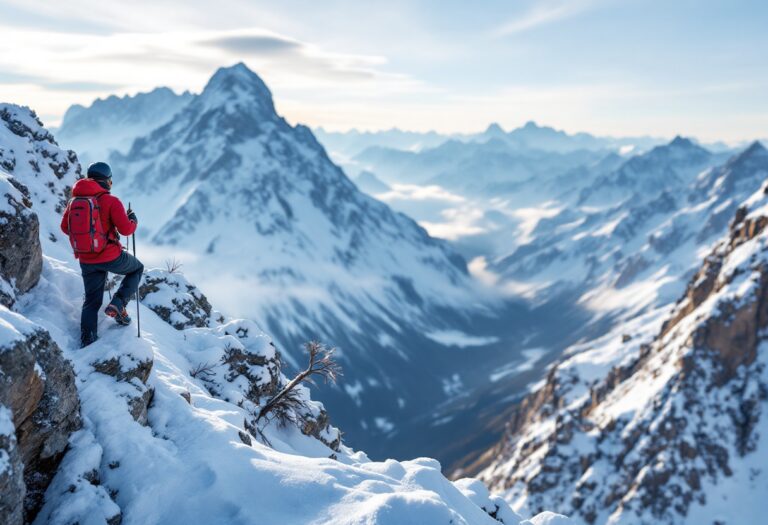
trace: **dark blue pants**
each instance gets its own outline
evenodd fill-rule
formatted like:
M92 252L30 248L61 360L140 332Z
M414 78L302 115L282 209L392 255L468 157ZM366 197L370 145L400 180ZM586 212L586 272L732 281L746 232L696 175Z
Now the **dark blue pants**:
M120 311L125 307L137 291L144 268L143 264L124 249L120 256L111 262L91 264L80 263L84 283L85 295L81 316L81 342L84 347L97 339L97 326L99 309L102 305L104 289L108 273L125 275L119 288L113 295L110 304L114 304Z

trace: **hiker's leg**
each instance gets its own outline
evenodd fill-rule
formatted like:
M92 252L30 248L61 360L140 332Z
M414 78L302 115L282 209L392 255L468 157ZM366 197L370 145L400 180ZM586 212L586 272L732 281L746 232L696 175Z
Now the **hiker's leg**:
M143 264L136 258L124 250L119 258L114 261L101 266L106 268L112 273L120 275L124 275L120 287L115 293L111 302L119 309L125 307L137 291L144 268Z
M84 347L97 339L97 329L98 313L103 301L103 296L104 288L107 276L107 272L103 271L98 265L81 264L81 268L84 285L85 295L81 315L81 342Z

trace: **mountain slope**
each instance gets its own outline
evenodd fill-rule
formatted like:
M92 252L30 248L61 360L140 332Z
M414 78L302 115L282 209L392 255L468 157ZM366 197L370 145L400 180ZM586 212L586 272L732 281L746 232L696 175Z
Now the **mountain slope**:
M350 384L344 389L323 389L322 397L339 415L353 442L376 446L378 436L397 430L396 423L446 398L445 385L471 356L427 336L441 330L466 330L470 315L484 308L468 276L465 262L442 241L431 238L413 221L363 193L334 165L306 126L291 126L276 114L270 92L258 76L241 64L217 71L204 90L168 123L136 141L128 154L112 157L116 180L115 190L139 212L141 238L152 238L157 253L178 254L188 274L220 304L239 315L252 317L272 333L289 362L296 363L302 341L315 337L337 347Z
M759 523L768 508L764 495L768 489L768 477L761 467L768 456L768 366L768 346L765 342L768 246L768 198L761 188L738 209L727 236L710 251L677 304L648 314L596 341L571 349L572 356L552 369L545 382L518 407L505 439L479 463L487 465L481 475L520 512L543 506L574 514L583 523ZM761 151L758 146L744 152L749 157Z

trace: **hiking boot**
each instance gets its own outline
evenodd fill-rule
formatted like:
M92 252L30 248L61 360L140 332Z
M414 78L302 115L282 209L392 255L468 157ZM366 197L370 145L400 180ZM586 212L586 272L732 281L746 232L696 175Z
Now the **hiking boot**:
M131 323L131 319L127 312L125 308L123 308L120 311L114 304L109 304L105 310L105 314L110 317L114 318L118 325L126 326Z

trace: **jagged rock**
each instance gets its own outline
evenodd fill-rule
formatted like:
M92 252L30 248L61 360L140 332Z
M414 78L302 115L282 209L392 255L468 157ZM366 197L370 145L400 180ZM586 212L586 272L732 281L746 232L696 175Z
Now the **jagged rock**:
M24 293L37 284L42 270L42 250L39 237L39 223L37 215L30 210L29 190L13 178L0 172L0 280L4 280L6 284L0 283L0 304L11 307L15 301L16 294Z
M131 385L134 389L127 397L129 411L134 420L145 426L148 424L148 410L154 394L153 387L146 385L153 366L153 359L147 355L126 353L119 356L115 355L91 362L95 371L112 377L116 380Z
M181 273L158 269L152 269L144 274L143 282L139 289L139 296L142 302L175 328L179 330L191 327L207 327L223 321L222 315L214 312L206 296L195 286L190 283Z
M24 482L23 465L18 448L11 412L7 407L0 405L0 522L9 525L21 525L23 521L23 502L26 490Z
M340 449L342 436L341 432L330 424L330 417L322 405L318 402L308 401L306 404L306 409L299 414L301 423L301 431L306 435L314 437L322 442L331 449L338 452Z
M30 329L28 321L25 334L0 350L0 405L7 406L11 413L17 440L16 450L24 466L24 484L23 505L24 513L27 519L34 517L41 505L44 492L53 477L66 449L70 434L81 426L78 397L71 365L64 359L60 349L47 332L41 329ZM6 311L7 318L24 323L21 317Z

